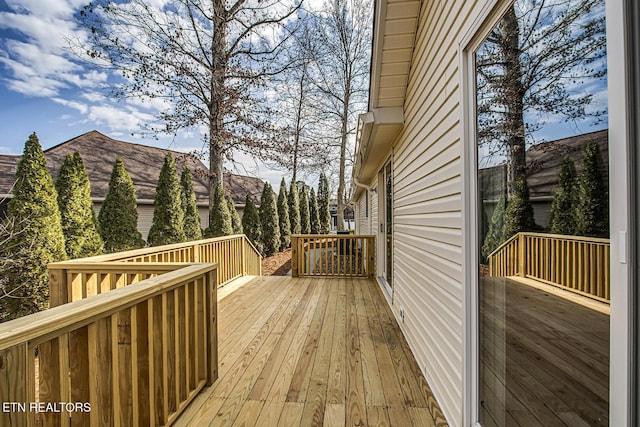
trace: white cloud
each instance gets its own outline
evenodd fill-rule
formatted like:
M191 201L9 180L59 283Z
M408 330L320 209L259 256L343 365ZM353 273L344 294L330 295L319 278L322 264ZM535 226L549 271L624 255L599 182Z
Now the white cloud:
M100 126L105 126L112 131L118 131L129 132L133 129L139 129L145 124L155 119L152 115L129 108L124 108L116 106L104 105L98 106L91 106L87 115L87 120Z
M81 114L85 114L88 112L89 108L87 105L79 102L54 97L52 100L57 103L76 110L80 112Z

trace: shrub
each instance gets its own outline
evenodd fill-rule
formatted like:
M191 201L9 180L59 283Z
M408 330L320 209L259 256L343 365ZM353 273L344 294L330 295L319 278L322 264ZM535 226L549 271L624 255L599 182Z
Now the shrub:
M317 199L318 197L318 211L320 226L319 230L320 234L328 234L331 229L330 202L330 198L328 180L325 174L321 172L318 187Z
M573 162L567 155L563 160L559 176L559 181L555 191L551 206L549 225L549 231L554 234L559 234L572 235L576 233L576 213L578 198L577 199L576 172L575 167Z
M209 213L209 226L205 231L206 237L217 237L231 235L233 231L230 212L225 198L223 188L221 184L218 184L214 192L213 202L213 206Z
M182 172L180 181L181 193L181 204L184 215L184 227L185 240L189 241L202 239L202 232L200 219L195 192L193 186L192 174L187 166L185 166Z
M303 183L300 184L299 193L300 219L300 234L310 234L310 219L309 196L307 190L307 186Z
M318 207L317 199L313 188L310 188L309 201L310 223L310 234L319 234L320 229L320 225Z
M488 227L488 231L482 246L481 252L483 257L483 260L486 261L488 257L504 240L504 221L506 202L506 196L503 194L500 198L494 210Z
M280 231L280 241L281 251L291 246L291 226L289 216L288 196L286 189L286 184L284 178L282 178L277 203L279 221Z
M156 246L177 243L185 241L184 224L184 212L182 206L181 186L178 180L175 162L171 153L167 153L158 180L154 202L154 211L152 223L149 233L148 242L150 246Z
M3 224L2 229L7 232L1 239L2 243L0 258L11 262L4 263L0 275L5 283L0 296L0 320L9 320L39 311L47 307L49 300L49 289L47 264L66 259L65 245L56 193L52 179L47 169L46 162L36 134L32 133L26 141L22 158L18 164L12 198L8 205L7 218Z
M228 208L230 213L233 234L243 234L243 229L241 219L238 213L232 198L230 195L226 199Z
M301 231L300 218L299 195L296 183L292 180L290 187L288 195L289 215L291 231L291 234L300 234Z
M280 240L279 221L276 203L271 185L267 182L264 186L261 198L261 202L259 211L262 230L263 251L266 256L270 256L276 253L280 250Z
M598 144L593 140L585 145L582 171L580 175L578 195L579 199L576 217L577 233L583 236L602 237L609 238L609 213L607 179L600 150Z
M59 170L55 186L58 194L58 204L60 211L62 228L65 239L65 248L67 256L72 259L100 255L103 251L103 243L99 233L99 226L91 198L90 184L83 161L78 152L67 155L63 161Z
M143 247L145 243L137 229L137 222L138 216L135 189L131 179L121 159L117 158L112 171L107 195L98 215L98 220L100 227L100 233L104 243L104 251L110 253Z
M260 218L257 210L253 201L253 198L251 194L247 194L245 201L245 206L242 218L242 225L244 233L260 253L263 253L262 238L262 228Z
M536 231L537 227L534 220L533 209L529 199L529 190L524 176L520 176L516 181L513 194L507 204L505 211L504 234L503 238L506 240L512 236L519 232Z

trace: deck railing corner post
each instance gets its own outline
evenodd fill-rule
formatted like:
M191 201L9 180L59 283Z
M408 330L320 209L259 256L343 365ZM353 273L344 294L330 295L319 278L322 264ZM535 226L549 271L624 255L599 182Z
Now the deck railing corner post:
M49 280L49 303L50 307L58 306L67 303L69 297L67 283L67 269L63 268L59 268L48 268Z
M526 268L527 262L526 255L526 237L525 233L520 232L518 235L518 275L521 277L526 277Z

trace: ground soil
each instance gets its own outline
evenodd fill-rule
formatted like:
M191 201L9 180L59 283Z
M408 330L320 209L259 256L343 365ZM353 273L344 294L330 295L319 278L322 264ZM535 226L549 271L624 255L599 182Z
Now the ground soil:
M287 250L278 253L272 256L263 258L262 263L262 274L266 276L267 275L280 276L286 276L291 269L291 249L285 249Z

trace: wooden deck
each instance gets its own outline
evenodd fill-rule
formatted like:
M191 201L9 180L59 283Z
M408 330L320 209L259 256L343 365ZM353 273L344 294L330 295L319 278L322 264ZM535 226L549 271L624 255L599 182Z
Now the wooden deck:
M480 330L481 336L481 376L480 381L482 426L495 426L550 427L557 426L608 426L609 397L609 324L608 305L600 302L541 284L533 286L505 278L483 278L480 291L482 301Z
M204 389L177 421L178 426L364 426L447 426L442 413L420 371L375 281L368 279L335 279L275 277L257 277L228 294L221 287L218 307L219 349L219 378L213 386Z

